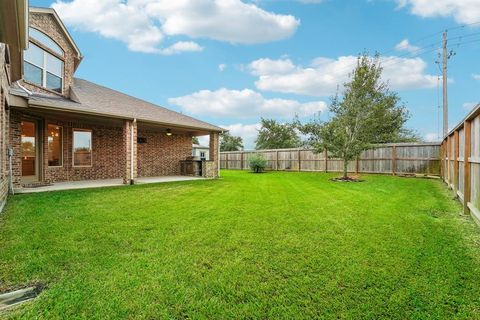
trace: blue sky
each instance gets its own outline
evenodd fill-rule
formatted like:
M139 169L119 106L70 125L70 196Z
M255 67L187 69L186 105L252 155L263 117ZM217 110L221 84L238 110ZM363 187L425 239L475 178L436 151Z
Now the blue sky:
M329 98L354 66L355 56L364 51L378 51L384 55L385 78L400 95L413 116L407 124L430 140L435 139L438 131L437 86L438 67L435 63L442 30L449 28L450 48L457 53L450 61L449 84L450 126L454 125L466 115L473 104L480 100L480 0L438 0L434 2L423 0L302 0L291 1L189 0L168 1L158 0L68 0L62 1L30 0L32 6L54 6L66 24L85 57L75 76L89 80L227 128L234 134L243 136L246 148L252 148L260 116L290 121L296 113L305 120L321 111L320 117L327 120Z

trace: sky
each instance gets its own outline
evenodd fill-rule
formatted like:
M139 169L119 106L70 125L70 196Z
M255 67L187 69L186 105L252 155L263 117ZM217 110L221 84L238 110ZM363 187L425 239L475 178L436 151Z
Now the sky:
M234 135L242 136L246 150L253 148L261 117L276 119L281 122L291 121L296 115L306 122L314 116L326 121L329 117L328 108L331 98L348 78L359 54L366 52L371 55L379 51L384 70L383 77L400 96L411 115L407 125L429 141L439 140L439 107L440 101L438 56L443 31L448 30L449 48L454 53L448 62L449 126L454 127L480 100L480 0L260 0L252 1L242 0L30 0L30 6L52 7L58 12L84 56L76 76L123 92L228 129Z

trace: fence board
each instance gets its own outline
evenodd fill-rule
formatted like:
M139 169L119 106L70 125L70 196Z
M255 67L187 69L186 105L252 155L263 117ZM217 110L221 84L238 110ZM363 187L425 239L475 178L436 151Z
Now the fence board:
M471 112L467 117L452 130L444 140L442 144L444 150L441 154L442 178L452 189L456 191L464 205L464 210L466 213L470 212L475 218L477 222L480 222L480 162L476 160L480 159L480 103Z
M349 162L348 167L348 172L371 173L381 173L398 174L409 173L436 175L440 175L440 145L433 143L427 143L423 144L391 144L379 145L369 150L364 150L358 160ZM325 152L317 153L309 149L279 149L277 150L264 150L248 151L222 152L220 156L221 169L249 169L249 158L255 154L260 154L264 156L267 161L267 170L273 170L296 171L318 171L343 172L343 160L328 157Z

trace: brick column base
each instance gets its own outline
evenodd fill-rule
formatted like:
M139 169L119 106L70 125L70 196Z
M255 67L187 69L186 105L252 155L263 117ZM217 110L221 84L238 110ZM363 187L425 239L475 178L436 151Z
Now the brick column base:
M207 178L217 178L220 176L219 169L220 171L219 154L220 137L218 132L210 133L209 153L210 161L204 161L203 176Z
M125 172L123 178L123 184L134 184L137 177L137 124L136 120L132 121L125 120L123 127L124 152L125 156Z

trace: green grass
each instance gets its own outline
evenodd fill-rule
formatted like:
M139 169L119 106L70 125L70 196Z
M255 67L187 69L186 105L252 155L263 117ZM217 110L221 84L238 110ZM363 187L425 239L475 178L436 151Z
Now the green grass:
M318 173L278 173L254 174L243 172L225 171L221 180L200 181L24 195L10 198L5 214L0 218L0 291L37 282L44 284L46 288L37 299L2 316L9 318L80 318L91 319L154 318L237 319L254 318L289 319L322 318L369 319L387 318L408 319L480 319L480 230L470 219L460 216L461 208L449 195L440 181L368 175L364 183L334 183L327 180L333 175Z

